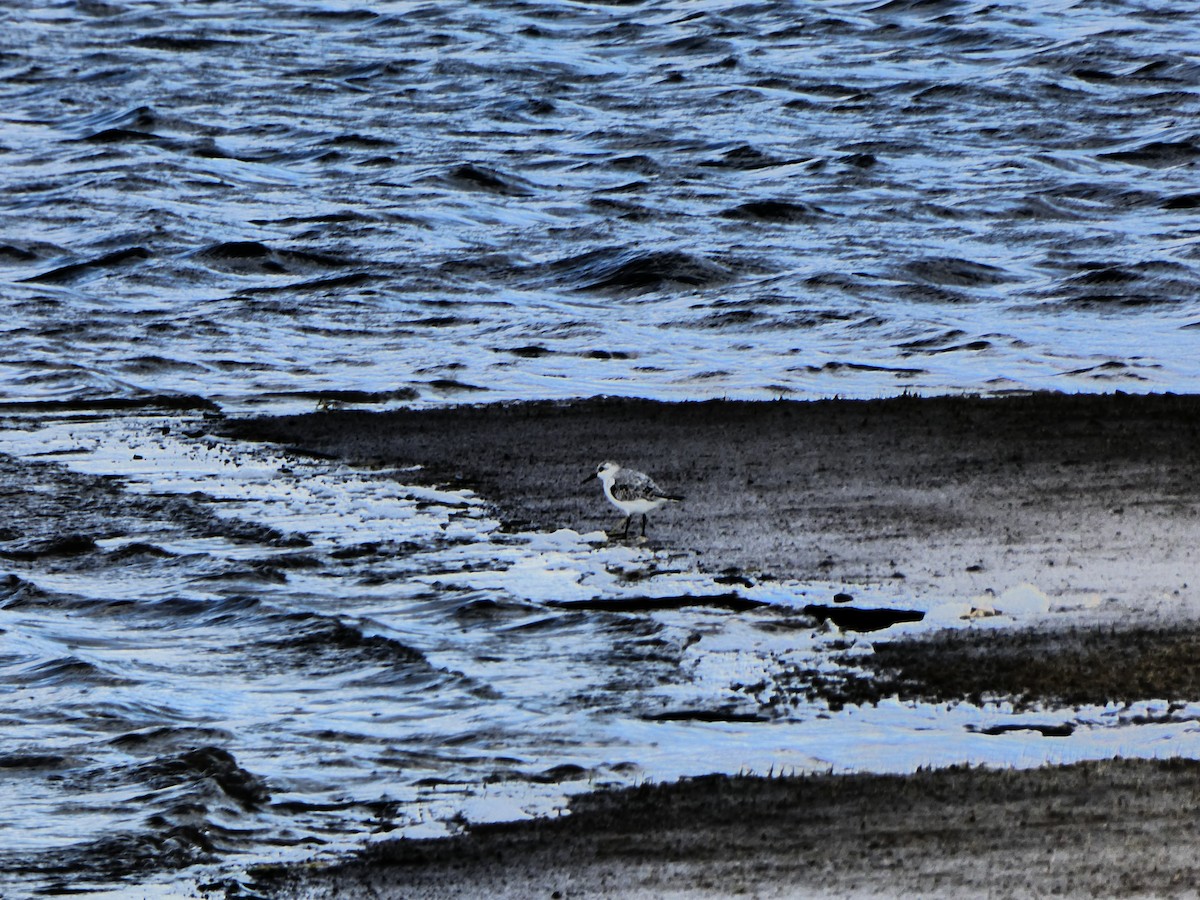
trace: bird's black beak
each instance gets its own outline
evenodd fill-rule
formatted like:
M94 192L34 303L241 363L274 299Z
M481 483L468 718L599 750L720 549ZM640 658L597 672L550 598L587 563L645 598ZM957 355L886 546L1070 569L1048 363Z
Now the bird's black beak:
M595 472L586 476L580 484L586 484L590 481L597 477Z

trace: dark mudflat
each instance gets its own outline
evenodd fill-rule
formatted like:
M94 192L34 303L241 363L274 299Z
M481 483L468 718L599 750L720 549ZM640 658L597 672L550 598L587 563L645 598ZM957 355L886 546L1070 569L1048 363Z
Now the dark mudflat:
M583 897L888 897L1191 896L1200 888L1197 817L1200 807L1200 762L1117 760L1029 770L997 771L959 767L907 775L832 775L778 778L714 776L667 785L588 795L574 800L570 817L477 827L452 839L386 842L330 870L260 869L255 887L265 896L318 898Z
M569 403L538 402L385 412L338 411L228 422L230 433L360 462L423 466L418 478L476 488L513 528L594 530L616 526L620 515L603 499L598 482L580 485L598 462L608 458L651 473L663 488L687 497L650 516L651 545L691 553L702 568L856 584L889 584L914 598L961 599L1030 582L1063 604L1112 598L1141 608L1170 596L1181 608L1197 598L1193 548L1200 545L1200 396L1065 395L1037 394L1000 398L900 398L876 401L659 403L645 400L600 398Z

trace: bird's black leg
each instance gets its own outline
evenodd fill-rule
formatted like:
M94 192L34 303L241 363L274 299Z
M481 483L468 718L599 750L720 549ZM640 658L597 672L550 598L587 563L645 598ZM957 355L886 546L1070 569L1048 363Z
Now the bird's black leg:
M646 514L643 514L642 518L641 529L641 536L645 538L645 530L646 526L647 518Z
M631 518L631 514L625 518L623 534L623 537L627 537Z

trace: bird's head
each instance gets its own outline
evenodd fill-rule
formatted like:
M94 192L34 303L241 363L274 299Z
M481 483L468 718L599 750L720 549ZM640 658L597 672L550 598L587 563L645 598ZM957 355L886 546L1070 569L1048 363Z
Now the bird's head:
M613 474L621 467L616 463L612 461L604 461L597 465L595 472L584 479L584 484L596 476L603 479L607 476Z

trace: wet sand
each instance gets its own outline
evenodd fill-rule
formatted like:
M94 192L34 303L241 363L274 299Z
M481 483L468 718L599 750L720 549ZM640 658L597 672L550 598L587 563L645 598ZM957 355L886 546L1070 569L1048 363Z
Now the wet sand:
M1025 706L1153 699L1200 700L1192 652L1200 644L1194 550L1200 543L1200 397L1031 395L996 399L956 398L759 404L726 402L671 404L607 399L372 414L348 411L228 423L233 435L278 441L298 449L387 466L420 465L429 481L472 486L514 527L587 531L617 524L597 486L579 482L605 457L647 470L686 503L651 517L651 546L679 552L699 567L737 579L775 576L827 582L852 593L863 585L890 586L922 602L974 601L1028 582L1049 596L1052 611L1000 635L973 630L878 642L873 679L827 686L832 702L869 703L890 695L948 701L1001 694ZM1191 763L1111 762L1015 772L951 769L906 777L833 776L799 779L719 778L579 799L565 820L476 828L453 841L393 843L332 871L276 870L259 873L271 890L302 896L581 896L962 894L1168 895L1198 890L1196 819L1198 768Z
M1192 761L1148 762L1105 761L1029 772L954 768L897 776L854 775L781 778L714 777L580 797L566 818L477 827L454 839L386 842L358 859L327 870L276 868L259 870L257 889L272 897L355 898L800 897L864 897L1194 896L1200 885L1196 824L1200 795L1200 764Z
M764 403L714 402L669 404L619 398L374 413L344 411L233 423L232 432L361 462L424 466L419 478L473 488L495 505L512 528L596 530L616 527L621 517L601 495L599 482L579 483L607 458L651 473L665 490L684 494L685 502L650 516L651 545L688 554L704 569L859 585L890 585L919 600L967 600L1032 583L1060 606L1109 606L1138 614L1200 611L1200 579L1192 577L1200 536L1200 396L1077 396L1041 394L999 399L954 398Z

